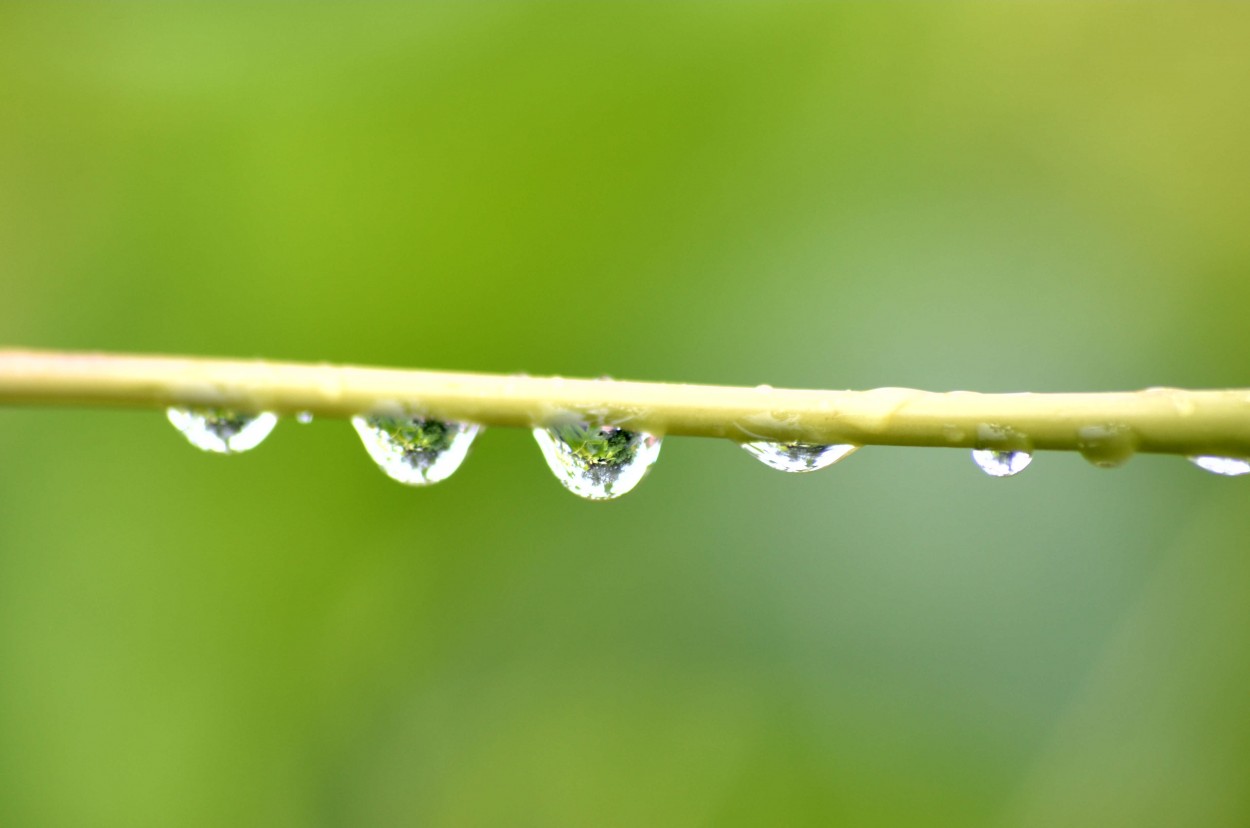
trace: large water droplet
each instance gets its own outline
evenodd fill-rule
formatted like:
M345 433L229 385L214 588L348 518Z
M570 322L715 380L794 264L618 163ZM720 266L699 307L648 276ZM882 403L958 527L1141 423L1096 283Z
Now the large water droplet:
M440 482L455 472L463 462L480 426L471 423L449 422L419 417L356 416L351 419L369 455L389 477L407 485L419 486Z
M845 444L826 445L802 442L781 442L755 441L741 444L743 449L769 467L786 472L798 473L815 471L832 465L857 450L858 446Z
M658 457L662 438L643 432L636 432L609 425L576 424L534 429L533 433L547 463L562 485L575 494L591 500L604 500L618 497L632 490L646 474Z
M1114 468L1124 464L1133 456L1137 447L1137 439L1132 430L1125 425L1115 424L1101 424L1081 427L1077 434L1077 448L1087 461L1096 466L1103 468Z
M1215 474L1227 476L1238 476L1250 474L1250 461L1240 458L1213 456L1193 456L1188 459L1198 467Z
M220 408L192 408L172 407L167 410L168 420L196 447L206 451L225 454L237 453L249 450L261 443L269 434L277 423L277 416L269 412L247 414Z
M974 461L985 473L995 477L1002 477L1015 475L1028 466L1032 460L1032 455L1025 451L1006 451L987 449L978 449L971 452Z

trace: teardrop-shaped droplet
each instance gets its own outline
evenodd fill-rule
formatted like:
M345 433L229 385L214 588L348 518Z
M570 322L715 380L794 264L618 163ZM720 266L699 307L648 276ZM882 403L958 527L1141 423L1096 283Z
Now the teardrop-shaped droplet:
M196 447L206 451L225 454L237 453L249 450L261 443L269 434L277 423L278 417L270 412L247 414L220 408L192 408L172 407L167 410L168 420Z
M1024 451L1006 451L987 449L978 449L971 452L974 461L986 474L996 477L1003 477L1015 475L1028 466L1033 459L1031 453Z
M1127 426L1119 424L1100 424L1081 427L1077 433L1077 449L1089 463L1102 468L1114 468L1122 465L1132 458L1137 448L1137 438L1133 431Z
M658 457L662 438L643 432L636 432L609 425L576 424L534 429L533 433L550 468L562 485L575 494L591 500L604 500L616 498L632 490L646 474Z
M419 417L357 416L351 419L369 455L389 477L407 485L418 486L436 483L447 478L459 468L480 428L477 424L444 421Z
M1238 476L1250 474L1250 461L1240 458L1213 456L1193 456L1188 458L1191 462L1200 468L1212 473L1225 476Z
M743 449L769 467L786 472L799 473L815 471L832 465L857 450L858 446L846 444L837 444L829 445L801 442L781 442L756 441L741 444Z

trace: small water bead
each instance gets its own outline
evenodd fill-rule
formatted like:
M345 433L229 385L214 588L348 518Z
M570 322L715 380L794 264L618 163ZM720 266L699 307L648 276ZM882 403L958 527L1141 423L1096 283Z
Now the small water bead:
M972 450L972 459L986 474L996 477L1003 477L1015 475L1028 466L1033 459L1031 453L1024 451L1019 451L984 449Z
M1193 456L1186 459L1198 467L1215 474L1226 476L1238 476L1250 474L1250 461L1240 458L1213 456Z
M275 414L268 412L248 414L221 408L194 408L172 407L166 410L169 421L196 447L206 451L224 454L244 452L257 446L270 434L279 419Z
M314 419L313 413L309 411L301 411L297 413L295 418L298 423L304 425L312 423Z
M1117 424L1104 424L1081 427L1077 433L1077 449L1089 463L1102 468L1115 468L1127 462L1136 453L1137 443L1136 436L1128 426Z
M463 462L480 426L470 423L450 422L411 416L356 416L351 419L368 454L389 477L406 485L419 486L440 482L453 474Z
M767 466L784 472L801 473L815 471L832 465L857 450L858 446L846 444L836 444L830 445L801 442L781 442L756 441L741 444L742 448Z
M643 432L636 432L609 425L592 425L583 423L545 428L534 428L533 434L549 467L563 486L578 496L592 500L606 500L622 496L634 488L647 473L658 457L662 438Z

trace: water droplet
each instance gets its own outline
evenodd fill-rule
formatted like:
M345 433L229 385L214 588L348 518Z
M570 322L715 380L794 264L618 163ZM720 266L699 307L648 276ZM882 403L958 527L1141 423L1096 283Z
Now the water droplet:
M1005 451L989 449L978 449L971 452L974 461L985 473L995 477L1003 477L1015 475L1028 466L1033 459L1031 453L1024 451Z
M451 422L408 416L356 416L351 419L369 455L390 478L407 485L418 486L440 482L453 474L463 462L480 426L470 423Z
M658 457L662 438L643 432L630 431L614 426L579 423L548 428L534 428L533 434L549 467L563 486L575 494L591 500L604 500L618 497L632 490L646 474Z
M296 414L296 419L299 424L309 424L313 422L314 416L312 412L308 411L301 411Z
M196 447L206 451L225 454L237 453L249 450L261 443L269 434L277 423L277 416L269 412L247 414L220 408L192 408L172 407L167 410L168 420Z
M815 471L832 465L857 450L859 446L844 444L827 445L802 442L781 442L755 441L741 444L742 448L766 465L779 471L798 473Z
M1032 462L1032 445L1030 440L1018 431L1005 426L989 423L980 423L976 430L976 447L971 453L973 461L987 474L997 477L1010 476L1019 473Z
M1101 424L1082 427L1077 431L1077 448L1087 461L1100 468L1114 468L1122 465L1130 459L1136 451L1137 443L1134 433L1126 425L1112 424Z
M1227 476L1238 476L1250 474L1250 461L1240 458L1213 456L1192 456L1187 459L1198 467L1215 474Z

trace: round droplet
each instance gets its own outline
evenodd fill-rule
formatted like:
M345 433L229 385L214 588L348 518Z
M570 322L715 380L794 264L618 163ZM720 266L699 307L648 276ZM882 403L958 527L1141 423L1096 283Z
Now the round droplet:
M369 455L390 478L407 485L418 486L440 482L455 472L463 462L480 426L470 423L449 422L418 417L356 416L351 419Z
M620 497L634 488L647 473L658 457L662 438L643 432L635 432L608 425L575 424L533 429L533 434L549 467L563 486L570 491L586 499L605 500Z
M1215 474L1226 476L1238 476L1250 474L1250 461L1240 458L1213 456L1192 456L1187 459L1198 467Z
M996 477L1003 477L1015 475L1028 466L1032 460L1032 455L1025 451L1004 451L988 449L978 449L972 451L972 459L986 474Z
M1101 424L1082 427L1077 431L1077 448L1086 460L1096 466L1103 468L1114 468L1122 465L1131 459L1137 448L1136 438L1131 429L1124 425L1114 424Z
M310 411L301 411L296 414L296 421L300 424L304 424L304 425L312 423L314 419L314 414Z
M825 468L832 465L857 450L858 446L845 444L826 445L802 442L781 442L756 441L741 444L742 448L766 465L784 472L799 473L809 472Z
M196 447L206 451L225 454L237 453L249 450L261 443L269 434L277 423L277 416L269 412L247 414L220 408L192 408L172 407L167 410L168 420Z

